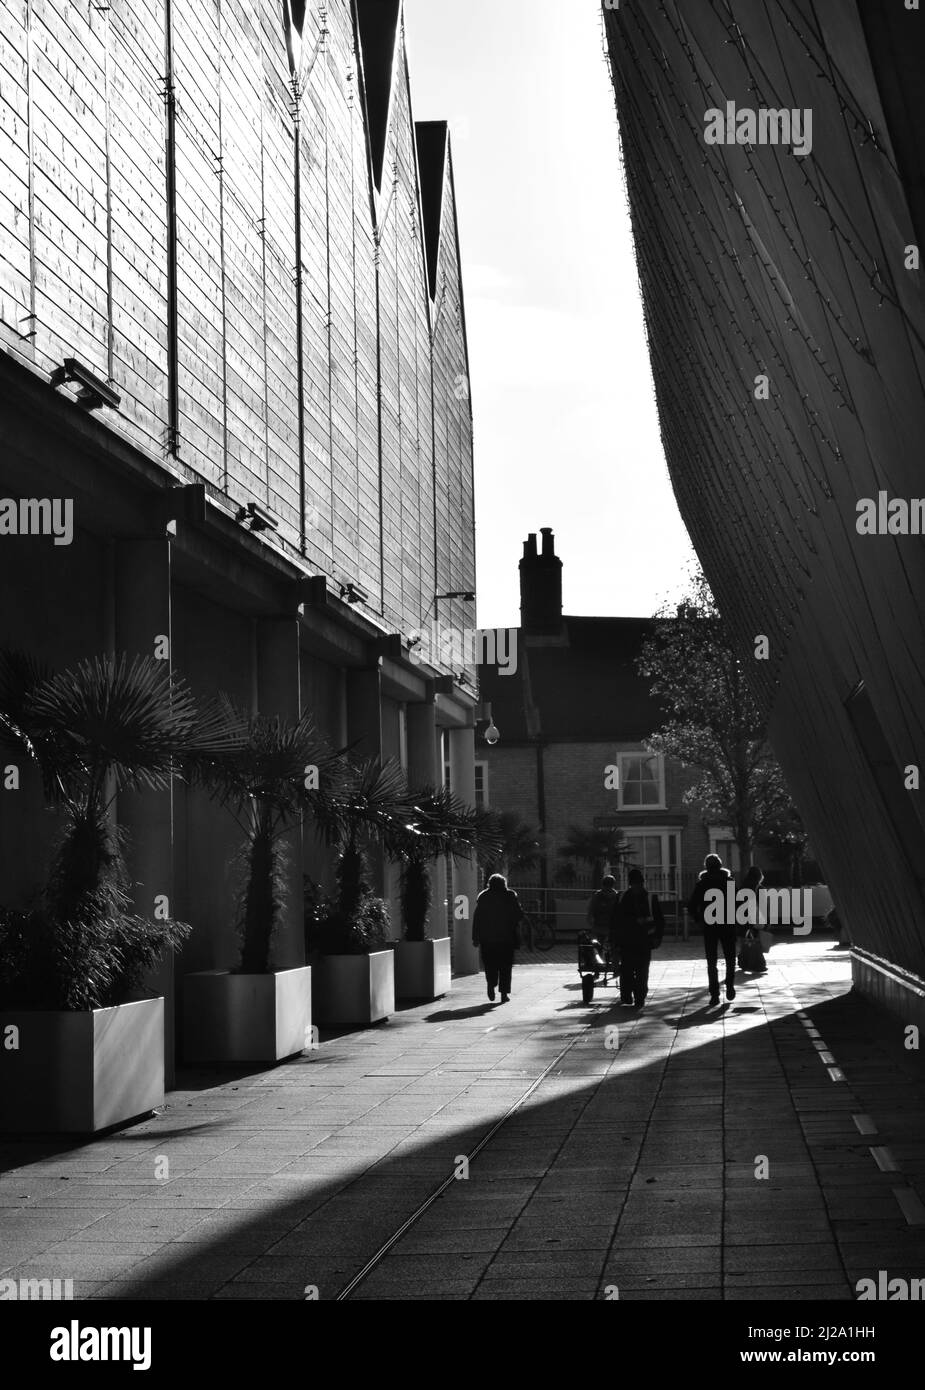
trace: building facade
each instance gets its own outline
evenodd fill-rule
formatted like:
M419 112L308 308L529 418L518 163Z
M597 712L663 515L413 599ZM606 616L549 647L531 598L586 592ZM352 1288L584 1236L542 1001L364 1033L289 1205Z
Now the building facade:
M0 57L4 119L0 126L0 494L6 499L50 499L72 506L71 540L0 526L0 643L27 650L59 669L108 651L161 657L203 696L225 691L251 710L294 717L307 708L334 743L401 760L416 784L436 783L446 762L461 797L474 799L475 668L411 658L410 634L431 619L438 596L474 588L472 419L452 156L446 125L413 121L401 1L115 0L108 6L17 0L3 9ZM130 833L138 910L166 893L173 916L194 924L181 969L227 968L236 956L227 868L236 828L199 794L178 783L169 793L119 797L118 818ZM36 891L54 827L28 768L17 791L0 794L3 902L21 906ZM325 872L313 840L292 847L291 900L274 955L279 966L302 963L301 874ZM444 598L440 618L464 625L467 605ZM456 966L473 966L464 940Z
M713 592L752 669L754 689L768 714L771 738L853 941L855 982L908 1017L920 1015L925 979L925 815L918 771L925 749L925 580L921 451L925 422L925 322L921 262L925 228L925 111L921 98L925 21L917 5L861 0L812 0L809 4L645 5L630 2L604 12L662 433L676 496ZM760 636L768 638L769 660L754 660Z
M709 849L729 850L722 827L709 827L698 809L683 801L696 776L676 761L648 751L646 741L664 720L663 711L635 665L653 624L644 618L570 617L562 612L562 566L550 527L543 529L539 545L535 533L526 540L520 566L521 624L505 645L508 661L482 663L479 688L501 737L495 746L478 745L479 779L486 804L495 810L513 812L540 832L541 855L537 867L512 875L518 886L541 906L554 897L560 925L569 928L582 916L592 884L592 866L562 856L571 829L616 832L629 853L612 867L621 884L629 867L643 868L649 886L663 898L671 911L689 894Z

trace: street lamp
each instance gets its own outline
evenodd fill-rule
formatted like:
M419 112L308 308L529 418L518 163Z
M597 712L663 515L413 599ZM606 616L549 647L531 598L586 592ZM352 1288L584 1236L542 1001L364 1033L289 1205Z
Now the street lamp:
M490 746L494 746L500 741L501 735L493 720L491 702L483 702L478 706L477 717L477 722L487 721L488 726L485 730L483 736L486 743Z

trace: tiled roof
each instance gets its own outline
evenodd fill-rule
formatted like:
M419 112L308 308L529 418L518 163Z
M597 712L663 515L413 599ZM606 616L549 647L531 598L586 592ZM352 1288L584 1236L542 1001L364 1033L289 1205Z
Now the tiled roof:
M638 675L635 664L643 642L654 626L648 618L564 617L565 643L554 645L518 634L516 674L502 674L496 666L480 666L480 697L492 703L492 716L506 744L526 740L538 731L546 741L640 741L652 733L665 717L657 701L649 693L649 680Z

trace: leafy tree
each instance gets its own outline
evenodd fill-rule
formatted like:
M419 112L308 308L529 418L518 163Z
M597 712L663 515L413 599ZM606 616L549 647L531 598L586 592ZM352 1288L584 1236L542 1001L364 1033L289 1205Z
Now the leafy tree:
M743 665L714 602L704 575L695 573L690 594L674 613L664 608L656 617L654 632L645 643L638 662L639 673L651 679L651 693L659 699L667 718L648 740L650 750L674 758L697 772L697 780L684 796L685 803L698 806L707 819L731 827L743 865L748 864L754 845L784 819L800 822L780 768L768 744L766 721L750 690Z
M762 837L762 844L769 846L778 862L784 865L784 870L790 884L794 886L801 886L803 881L804 863L810 850L808 835L795 809L791 806L772 824L767 828Z

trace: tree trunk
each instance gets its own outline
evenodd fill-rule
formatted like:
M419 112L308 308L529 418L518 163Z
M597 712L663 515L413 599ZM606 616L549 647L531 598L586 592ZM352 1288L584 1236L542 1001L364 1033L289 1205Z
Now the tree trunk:
M268 970L270 942L277 923L281 905L279 893L279 868L278 855L268 814L261 813L254 833L247 858L247 881L244 894L243 939L241 962L242 974L263 974Z
M793 876L792 885L797 888L802 888L803 882L803 863L805 848L800 845L794 846L793 857Z
M748 827L737 821L735 837L740 859L740 874L744 875L749 866L752 846L752 839Z

